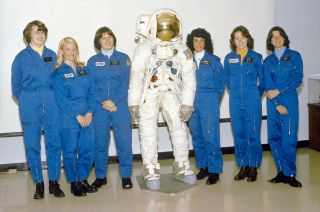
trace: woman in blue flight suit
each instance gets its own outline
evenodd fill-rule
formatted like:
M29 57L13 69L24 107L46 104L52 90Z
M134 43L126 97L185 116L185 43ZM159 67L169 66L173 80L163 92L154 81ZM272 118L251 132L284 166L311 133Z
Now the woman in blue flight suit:
M87 181L88 175L94 160L94 129L92 123L91 125L93 115L97 104L95 89L87 70L83 63L79 61L79 50L76 42L73 38L67 37L59 42L58 53L58 59L56 65L56 70L53 77L54 79L54 89L58 106L60 110L60 126L62 141L62 146L65 172L67 179L71 184L71 192L76 196L86 196L87 193L92 193L97 191L97 189L89 185Z
M60 177L61 161L61 144L58 131L58 110L54 96L52 75L54 71L54 64L57 59L56 54L45 46L48 30L45 25L40 21L36 20L29 23L23 31L24 38L28 45L25 49L20 52L15 58L12 65L12 80L11 78L13 96L19 101L19 111L22 127L28 165L29 165L33 181L36 185L36 190L34 195L34 199L40 199L44 198L44 187L41 163L40 151L41 147L40 140L42 129L44 133L48 171L49 185L49 193L57 197L64 197L63 191L61 190L57 181Z
M298 100L297 89L301 84L303 76L303 62L300 54L296 51L289 49L290 40L284 30L280 27L277 26L270 29L267 39L267 49L273 53L264 59L264 71L265 85L267 93L267 110L268 116L267 120L268 130L268 140L274 159L278 173L277 176L270 180L271 183L287 183L293 187L302 187L302 184L295 178L296 174L296 156L297 134L299 118Z
M96 110L96 114L93 120L95 131L95 169L96 179L91 186L99 188L103 185L107 184L107 166L109 153L110 133L110 128L112 127L115 140L115 144L119 161L119 169L122 180L122 185L123 189L129 189L133 186L130 178L132 174L132 132L130 122L131 118L128 109L128 87L130 75L131 61L127 55L116 50L116 38L113 32L107 27L100 27L95 34L94 42L95 48L99 52L88 60L88 66L94 78L94 82L97 89L97 98L99 103Z
M198 28L191 31L191 32L187 37L187 45L193 53L194 60L197 64L196 76L197 84L196 93L194 103L194 110L188 123L191 132L194 150L195 152L196 165L200 170L196 176L198 180L204 179L207 175L208 177L206 184L211 185L217 183L219 179L219 175L222 171L223 159L220 144L220 125L219 121L220 117L220 102L224 86L223 68L219 58L213 54L213 45L210 33L204 29Z
M227 77L226 83L229 91L229 104L232 130L234 138L236 162L240 169L239 173L235 176L234 181L244 180L247 176L247 181L250 182L256 181L257 177L257 168L260 166L262 158L262 150L260 136L262 114L261 97L264 91L263 84L263 75L262 56L254 51L253 50L254 41L249 32L248 29L243 26L238 26L231 32L230 45L232 52L226 55L224 62L224 67Z

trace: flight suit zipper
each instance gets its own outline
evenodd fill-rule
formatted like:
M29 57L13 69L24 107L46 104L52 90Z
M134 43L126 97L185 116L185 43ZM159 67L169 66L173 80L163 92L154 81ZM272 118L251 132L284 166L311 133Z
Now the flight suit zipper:
M291 118L289 118L289 122L288 133L290 136L291 132Z

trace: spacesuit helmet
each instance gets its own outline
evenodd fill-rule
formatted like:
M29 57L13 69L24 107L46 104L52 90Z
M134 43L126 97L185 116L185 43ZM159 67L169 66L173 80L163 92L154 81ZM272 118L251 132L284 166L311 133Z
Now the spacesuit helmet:
M138 18L137 34L149 39L153 42L158 42L162 43L163 42L167 43L168 42L173 43L181 41L182 36L181 32L182 28L181 20L178 15L174 10L167 8L163 8L157 10L153 13L147 19L146 15L143 15Z
M162 41L169 41L174 38L180 35L180 22L176 15L176 14L173 13L168 11L169 12L163 12L156 15L157 28L156 37L160 39Z

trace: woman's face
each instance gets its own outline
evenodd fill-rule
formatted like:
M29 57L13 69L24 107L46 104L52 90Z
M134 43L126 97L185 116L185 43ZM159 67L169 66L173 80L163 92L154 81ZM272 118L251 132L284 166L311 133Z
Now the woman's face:
M205 39L200 37L193 37L193 43L194 51L197 53L202 51L203 49L204 51L205 43Z
M279 49L284 47L284 44L285 40L281 35L279 31L273 31L272 34L271 42L272 44L275 48L275 49Z
M74 62L76 59L77 53L77 49L75 45L76 44L70 43L64 43L63 46L62 50L63 56L63 60L66 62Z
M235 32L234 37L234 42L238 50L245 49L247 48L247 44L248 40L246 37L244 37L240 31L236 31L238 32Z
M31 31L30 35L31 41L31 43L33 46L40 47L44 45L46 40L46 36L44 32L42 31L38 31L38 26L33 25Z
M100 39L101 48L104 50L111 50L114 46L114 38L110 35L108 33L104 33L102 37Z

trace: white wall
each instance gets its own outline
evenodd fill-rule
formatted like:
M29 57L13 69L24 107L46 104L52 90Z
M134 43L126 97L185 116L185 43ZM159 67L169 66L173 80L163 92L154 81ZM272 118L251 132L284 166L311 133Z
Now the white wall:
M134 0L71 0L67 1L63 0L0 0L0 44L1 48L0 59L0 133L21 131L16 105L11 98L10 79L11 75L10 70L13 58L24 46L22 38L22 30L29 21L36 19L42 20L47 26L49 30L47 46L56 51L59 40L66 36L73 36L78 42L80 47L81 59L85 61L94 54L93 39L96 29L104 25L109 26L116 34L118 41L117 49L125 52L131 57L135 46L134 37L136 18L142 13L149 14L156 9L166 7L176 10L182 19L184 37L193 29L197 27L206 28L213 36L215 52L222 60L229 50L229 36L234 27L241 24L247 26L255 40L255 50L266 56L265 41L268 30L276 24L283 26L288 33L292 43L291 47L301 52L303 56L305 65L305 75L304 86L301 90L300 99L300 123L299 140L308 140L307 123L307 84L306 77L320 71L315 68L319 67L319 43L318 38L320 25L315 23L319 18L320 9L318 0L306 0L302 1L292 0L199 0L187 0L183 1L175 0L150 1ZM21 137L13 138L0 138L0 164L25 162L23 143ZM233 140L229 123L221 123L221 147L233 146ZM159 128L160 136L159 152L172 151L166 128ZM228 95L225 95L221 107L221 117L229 117L228 108ZM137 130L133 130L133 150L135 154L140 152ZM263 121L261 137L262 143L266 143L266 121ZM110 149L110 155L115 155L115 149L112 142Z

